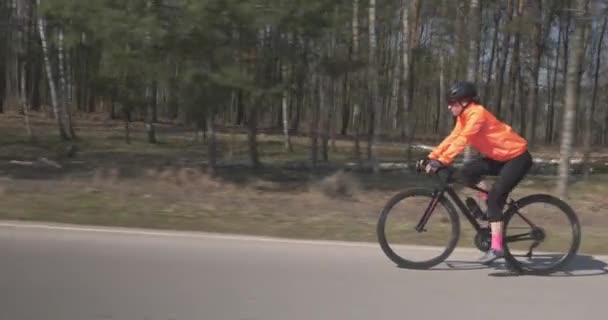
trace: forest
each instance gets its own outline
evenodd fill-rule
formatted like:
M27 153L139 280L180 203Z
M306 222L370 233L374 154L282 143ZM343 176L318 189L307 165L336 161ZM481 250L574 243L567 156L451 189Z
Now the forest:
M77 125L79 116L95 113L124 123L124 143L131 143L131 124L144 123L146 143L155 144L161 137L157 127L167 121L204 135L208 167L212 172L222 155L217 153L220 134L241 131L246 135L248 163L255 168L262 165L257 143L261 132L279 136L285 153L293 152L293 139L306 137L307 157L313 164L327 162L337 140L345 140L356 164L376 166L382 158L375 146L386 142L403 145L403 158L412 163L415 143L437 144L453 128L453 119L447 109L446 90L453 81L464 79L476 82L483 105L529 140L530 149L549 147L559 152L558 193L566 195L574 148L583 154L583 163L587 163L593 152L608 146L608 79L605 73L607 9L606 1L574 0L507 0L501 1L395 0L391 1L331 0L1 0L0 5L0 113L17 112L24 132L35 137L31 115L43 115L55 123L54 135L66 143L79 143L88 127Z

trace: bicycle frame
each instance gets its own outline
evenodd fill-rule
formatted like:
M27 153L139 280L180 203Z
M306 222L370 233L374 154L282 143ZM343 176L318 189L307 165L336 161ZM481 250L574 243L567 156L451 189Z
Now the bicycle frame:
M431 215L440 199L447 193L447 197L451 199L456 205L462 214L466 217L469 222L478 233L482 228L477 220L453 188L447 185L442 187L435 190L433 195L433 199L425 211L425 212L418 224L416 228L419 232L423 230ZM474 187L470 188L482 192L486 193L488 192L480 188Z
M440 199L445 195L455 203L460 212L465 216L473 228L479 233L483 228L451 185L452 184L457 182L452 177L453 172L448 170L448 176L442 179L439 185L433 192L433 198L415 229L419 232L425 231L424 227L428 221L436 206ZM536 234L534 230L539 229L536 225L517 211L516 213L527 223L534 229L530 232L505 237L505 242L512 242L529 240L533 240L534 242L531 246L528 255L531 255L532 249L538 245L540 241L544 238L544 234ZM470 186L462 183L458 183L465 187L488 195L488 191L476 186ZM507 202L507 211L517 204L513 199L509 198Z

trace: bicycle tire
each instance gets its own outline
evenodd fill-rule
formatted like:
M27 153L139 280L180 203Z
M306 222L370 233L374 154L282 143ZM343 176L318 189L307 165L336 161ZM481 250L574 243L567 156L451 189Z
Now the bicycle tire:
M417 197L425 197L429 198L429 204L433 197L433 191L429 189L410 189L398 193L388 200L380 214L377 226L377 233L378 241L385 255L399 267L411 269L429 269L444 261L454 250L458 242L460 234L460 221L456 210L450 201L444 195L440 198L438 204L445 208L451 220L451 234L447 245L440 255L431 259L424 261L414 261L405 259L396 253L391 247L386 237L385 231L387 219L392 208L398 203L406 198Z
M560 260L548 267L544 268L532 268L524 265L513 256L509 250L508 243L505 241L504 245L505 249L505 260L510 267L516 271L521 273L536 274L547 274L555 272L559 270L570 262L578 252L581 240L581 229L579 220L575 212L567 203L556 197L546 194L534 194L522 198L517 201L515 206L513 206L505 213L504 226L504 230L503 234L507 233L509 223L519 209L532 204L544 203L553 205L559 209L568 219L573 236L570 246L566 253Z

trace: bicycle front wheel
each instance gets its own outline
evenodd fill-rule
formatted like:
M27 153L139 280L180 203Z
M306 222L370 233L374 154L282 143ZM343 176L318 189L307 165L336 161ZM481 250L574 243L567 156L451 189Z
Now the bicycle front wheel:
M390 199L381 212L377 226L377 234L379 243L386 256L400 267L414 269L428 269L444 261L453 251L458 241L460 229L459 219L456 211L451 203L443 196L434 200L433 191L426 189L410 189L397 194Z
M580 245L581 233L579 221L573 209L566 203L558 198L544 194L537 194L525 197L521 199L505 213L504 233L505 253L505 258L512 268L520 272L545 274L557 271L567 265L577 253Z

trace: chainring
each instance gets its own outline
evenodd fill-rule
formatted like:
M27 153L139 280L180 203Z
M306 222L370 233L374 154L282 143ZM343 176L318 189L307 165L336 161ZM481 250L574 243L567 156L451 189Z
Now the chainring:
M491 245L491 233L489 228L482 228L475 236L474 241L475 245L480 251L485 252L486 252L490 249Z

